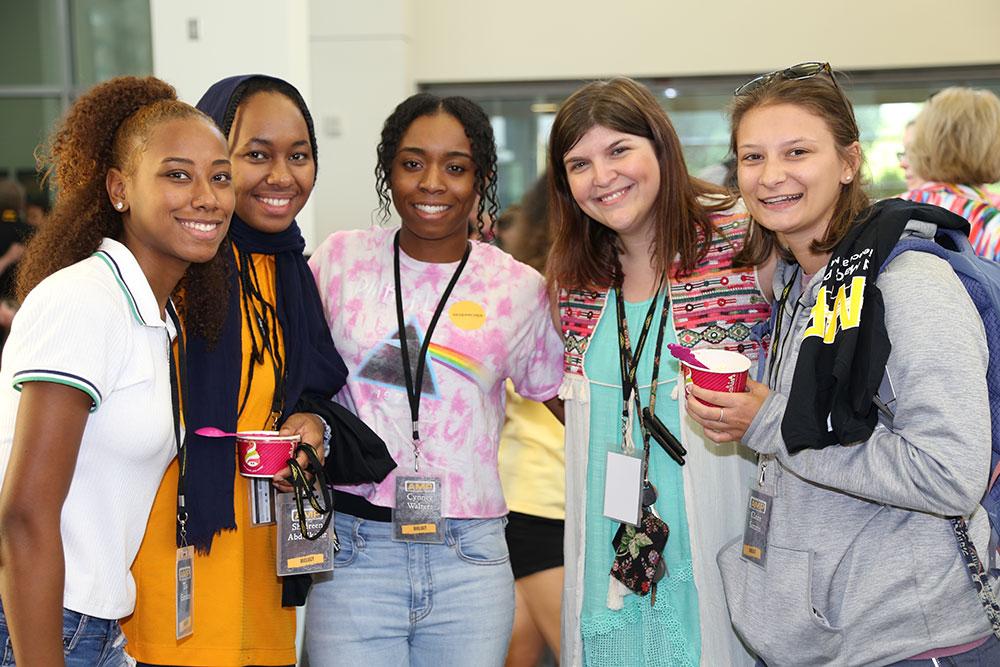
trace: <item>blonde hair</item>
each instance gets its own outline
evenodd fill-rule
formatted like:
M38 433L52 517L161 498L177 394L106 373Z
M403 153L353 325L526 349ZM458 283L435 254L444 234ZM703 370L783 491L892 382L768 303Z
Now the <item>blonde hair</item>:
M911 164L915 171L928 180L949 183L976 185L1000 181L1000 99L988 90L959 87L949 87L930 98L915 120L914 137L907 151Z

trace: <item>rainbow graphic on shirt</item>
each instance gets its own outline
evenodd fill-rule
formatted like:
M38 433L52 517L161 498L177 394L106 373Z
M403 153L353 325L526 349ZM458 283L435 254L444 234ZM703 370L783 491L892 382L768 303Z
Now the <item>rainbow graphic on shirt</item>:
M473 358L457 350L437 344L432 341L428 347L428 356L432 361L451 369L475 383L482 385L482 373L481 364ZM397 338L396 344L397 348L399 343Z
M356 379L372 384L405 391L405 380L402 371L399 332L394 332L373 347L364 357L358 367L352 374ZM474 358L458 350L436 343L432 340L428 347L427 357L431 363L427 364L423 379L423 396L432 399L439 397L437 372L436 368L444 367L483 387L485 381L481 363ZM407 336L411 362L415 368L415 362L423 337L423 332L412 322L407 325Z

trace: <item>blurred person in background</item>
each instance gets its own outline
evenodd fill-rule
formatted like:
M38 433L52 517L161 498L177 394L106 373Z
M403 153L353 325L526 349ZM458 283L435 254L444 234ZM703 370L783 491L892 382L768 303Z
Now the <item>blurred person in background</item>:
M913 141L915 120L911 120L905 125L902 141L903 150L897 153L900 168L903 170L905 183L908 190L913 190L921 186L926 181L914 169L909 156L909 151Z
M563 552L565 495L564 428L545 405L519 396L508 381L506 417L501 434L499 453L500 478L509 511L506 535L515 582L515 610L513 631L506 661L507 667L532 667L538 664L547 647L558 662L560 651L560 602L563 583ZM541 272L544 268L549 247L547 178L543 175L525 195L519 205L512 206L498 219L494 229L498 244L515 258Z
M900 196L904 199L937 205L956 213L968 220L971 226L970 241L978 254L992 260L1000 260L1000 210L994 197L986 191L984 185L1000 181L1000 100L991 91L953 86L931 96L914 122L912 142L905 152L913 170L927 181Z
M1 350L16 310L16 301L14 293L16 266L25 251L25 244L34 230L25 220L25 210L26 204L25 191L21 184L13 180L0 181L0 348Z
M47 219L51 209L51 204L47 192L41 189L36 188L32 188L27 191L25 206L25 221L36 229L42 226Z

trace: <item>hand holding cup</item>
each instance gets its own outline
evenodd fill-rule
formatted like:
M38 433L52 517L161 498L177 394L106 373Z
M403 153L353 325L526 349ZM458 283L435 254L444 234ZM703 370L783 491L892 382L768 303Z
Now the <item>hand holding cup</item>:
M714 442L721 443L741 440L770 391L766 385L747 379L745 388L739 392L715 391L703 388L695 384L688 385L688 395L686 401L686 412L704 428L705 435Z

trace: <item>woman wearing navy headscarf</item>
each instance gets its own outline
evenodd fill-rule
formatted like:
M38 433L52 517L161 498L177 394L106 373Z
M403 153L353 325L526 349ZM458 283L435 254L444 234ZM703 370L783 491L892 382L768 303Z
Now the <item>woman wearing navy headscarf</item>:
M276 575L275 526L253 524L250 513L251 481L236 474L234 439L209 439L193 434L196 428L213 425L225 431L277 429L299 434L322 453L327 424L315 414L345 382L346 368L331 339L314 282L303 256L305 242L294 219L307 201L316 178L316 139L311 117L299 92L290 83L271 77L256 75L227 78L213 85L196 106L214 119L229 141L237 203L230 230L230 290L226 322L220 341L213 347L191 336L186 355L188 386L185 409L188 448L186 482L187 542L194 545L193 635L177 641L175 604L177 461L170 466L161 484L133 572L137 587L136 611L124 624L130 653L145 665L292 665L295 661L295 609L282 606L282 582ZM274 485L287 490L287 483L276 476Z

